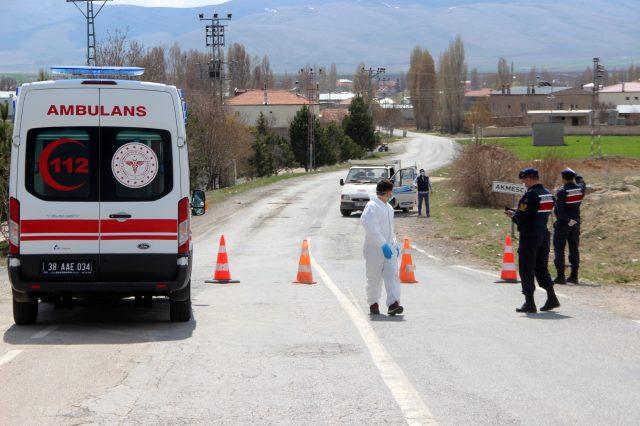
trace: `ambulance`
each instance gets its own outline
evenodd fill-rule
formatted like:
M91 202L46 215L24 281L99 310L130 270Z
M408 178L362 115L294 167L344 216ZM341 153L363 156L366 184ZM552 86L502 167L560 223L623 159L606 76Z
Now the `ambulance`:
M19 90L11 150L8 272L12 288L15 324L34 324L37 320L39 302L55 302L77 298L116 298L135 297L137 301L149 300L155 296L169 297L170 303L170 320L187 322L191 316L190 280L192 264L192 246L190 224L189 171L185 127L186 104L174 86L108 77L141 75L144 69L133 67L54 67L51 72L80 77L25 84ZM203 202L205 194L199 191L197 199Z

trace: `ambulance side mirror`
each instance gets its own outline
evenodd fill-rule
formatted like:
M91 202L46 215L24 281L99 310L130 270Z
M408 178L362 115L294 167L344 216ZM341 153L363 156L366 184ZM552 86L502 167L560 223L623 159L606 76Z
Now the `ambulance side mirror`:
M206 193L202 190L193 190L191 198L191 207L193 216L197 216L204 215L206 211L208 206L206 200Z
M343 186L344 186L344 179L340 179L340 185Z

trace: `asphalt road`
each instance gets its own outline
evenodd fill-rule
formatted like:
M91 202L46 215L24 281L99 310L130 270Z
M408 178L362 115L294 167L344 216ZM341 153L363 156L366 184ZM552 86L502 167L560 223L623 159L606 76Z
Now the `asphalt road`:
M640 324L585 304L561 292L562 307L556 312L533 315L516 314L513 309L522 303L518 285L495 284L494 273L471 269L455 259L443 259L418 247L414 256L419 284L403 286L404 317L368 317L364 288L364 267L361 252L363 233L357 216L343 219L339 212L339 180L344 171L291 180L236 197L194 221L195 255L193 281L194 320L185 324L168 323L168 303L157 300L152 307L137 307L129 300L110 306L80 306L56 312L49 306L41 307L40 323L32 327L13 326L4 270L0 325L4 331L0 349L0 424L150 423L155 424L380 424L637 424L640 417ZM447 139L412 134L402 158L426 169L444 165L453 157L454 145ZM223 232L227 240L231 274L242 283L234 285L204 284L213 272L218 239ZM317 285L293 285L301 244L309 236ZM538 303L544 302L544 292L536 293Z

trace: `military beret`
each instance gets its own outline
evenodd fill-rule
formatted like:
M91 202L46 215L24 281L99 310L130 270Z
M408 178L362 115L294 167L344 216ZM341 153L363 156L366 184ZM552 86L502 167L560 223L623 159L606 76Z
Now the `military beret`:
M524 169L520 171L519 175L519 179L523 179L527 177L539 177L539 173L537 169L530 167Z
M576 177L577 175L575 171L570 168L565 168L561 173L561 175L563 178L572 179Z

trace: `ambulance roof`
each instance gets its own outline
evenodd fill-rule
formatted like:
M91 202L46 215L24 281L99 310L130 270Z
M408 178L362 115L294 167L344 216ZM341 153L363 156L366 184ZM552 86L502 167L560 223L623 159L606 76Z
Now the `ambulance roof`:
M91 87L102 88L141 89L169 91L175 87L160 83L148 82L133 80L101 79L88 79L67 79L43 81L26 83L21 86L21 90L28 89L57 88L72 88Z

